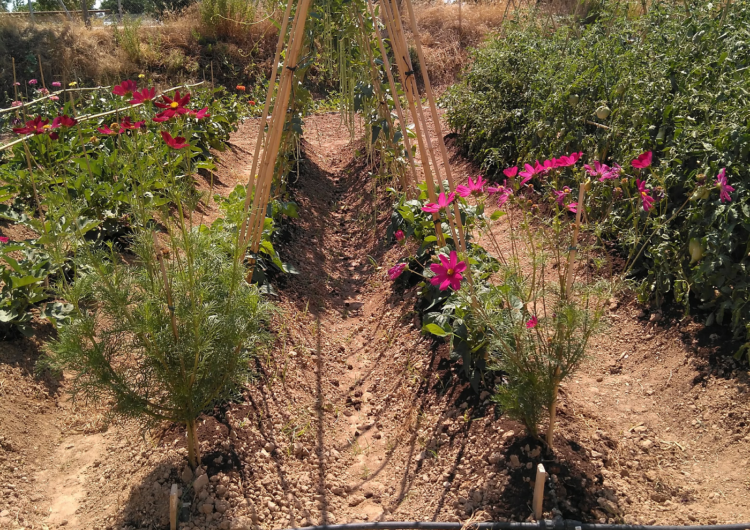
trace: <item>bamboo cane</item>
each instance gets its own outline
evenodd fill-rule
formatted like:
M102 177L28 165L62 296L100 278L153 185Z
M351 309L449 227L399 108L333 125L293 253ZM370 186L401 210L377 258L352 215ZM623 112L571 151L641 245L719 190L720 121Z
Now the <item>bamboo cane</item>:
M376 26L374 31L380 50L383 62L383 67L386 72L395 107L404 139L404 143L411 171L413 181L410 185L414 187L414 193L416 193L416 187L418 183L418 178L415 164L411 150L411 143L409 139L408 132L407 123L404 117L399 97L391 70L391 65L380 34ZM376 19L371 0L368 0L368 6L370 14L375 23ZM407 196L411 195L407 189Z
M422 160L422 166L424 171L428 197L431 202L437 203L437 198L435 192L435 188L428 154L425 146L422 131L422 127L416 109L413 95L407 84L408 79L406 66L402 58L400 43L397 37L396 30L390 11L390 7L387 0L382 0L381 5L383 8L383 15L387 32L393 49L397 67L407 101L414 124L417 138L417 144ZM433 220L437 237L440 244L444 245L444 240L439 213L433 213Z
M243 244L245 248L256 233L260 218L260 228L262 236L262 227L265 217L265 205L262 216L259 206L265 203L264 199L266 186L270 188L271 182L266 183L269 151L269 146L279 129L279 120L281 120L281 134L285 118L287 104L279 103L287 98L285 93L291 70L284 67L280 76L276 100L268 127L268 132L260 143L263 145L263 156L260 161L260 167L253 197L253 204L248 222ZM299 23L301 10L298 8L295 13L287 49L291 52ZM285 62L287 66L290 61L290 56L288 55ZM273 157L275 163L278 147ZM281 39L286 35L280 35ZM273 175L271 170L271 180Z
M282 76L284 81L274 107L275 126L272 137L270 133L267 149L264 153L265 173L263 180L266 184L260 204L262 207L255 212L255 230L253 234L252 245L253 252L258 252L265 217L265 213L270 193L270 188L286 119L287 109L299 53L302 47L304 29L311 0L301 0L298 10L294 32L288 51L287 63Z
M380 113L386 120L390 131L394 131L393 122L390 110L385 99L385 95L380 80L380 76L375 62L374 55L369 45L368 36L365 30L364 18L358 10L357 15L362 32L360 36L363 42L363 46L367 51L373 81L376 91ZM399 171L398 176L402 188L409 198L412 195L405 172ZM373 24L377 23L373 17Z
M425 84L425 90L428 100L432 117L445 170L446 177L448 181L450 192L455 192L455 184L453 178L447 151L433 91L431 85L421 44L416 19L411 0L404 0L409 15L409 19L422 72L422 76ZM457 228L460 239L459 248L466 252L466 243L459 209L457 200L454 204L454 216L456 220Z
M251 202L250 193L257 185L253 185L258 165L258 161L265 131L265 127L267 120L276 80L278 65L284 45L289 18L291 11L292 1L288 0L280 31L269 81L269 85L260 124L251 170L246 188L246 195L244 207L243 219L244 219L241 232L242 236L240 240L241 248L245 248L247 243L246 239L244 235L247 229L248 216L248 212ZM253 197L258 196L254 192Z

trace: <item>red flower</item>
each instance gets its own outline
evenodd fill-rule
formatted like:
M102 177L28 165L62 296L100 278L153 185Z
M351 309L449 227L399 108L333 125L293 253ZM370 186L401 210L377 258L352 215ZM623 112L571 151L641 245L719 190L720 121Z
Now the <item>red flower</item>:
M460 288L460 283L463 278L460 273L466 270L467 266L465 262L459 261L455 251L451 251L449 257L442 255L438 256L442 264L431 264L430 269L436 274L430 281L432 285L439 286L439 290L446 290L449 286L456 291Z
M531 329L535 327L538 323L538 320L536 316L532 316L531 319L526 322L526 325L527 329Z
M9 238L8 237L0 236L0 243L8 244L7 243L9 242Z
M185 142L185 137L177 137L173 138L169 133L165 131L161 131L162 137L167 145L174 149L181 149L189 146L189 144Z
M650 166L652 162L652 152L648 151L640 155L635 159L631 161L632 168L644 169Z
M170 98L166 95L162 95L163 102L154 102L154 105L159 108L171 110L174 114L185 114L190 111L185 106L190 102L191 94L188 93L181 97L179 91L176 91L174 99Z
M513 167L507 168L503 170L504 175L509 178L511 178L515 177L518 173L518 168L519 167L515 166Z
M97 129L100 133L107 135L115 135L123 133L124 129L120 127L120 125L116 123L112 123L110 126L104 125Z
M405 235L403 231L401 230L397 230L394 235L396 240L400 243L404 241L405 239Z
M25 127L13 128L13 132L17 134L30 134L32 133L36 135L41 134L45 132L50 128L49 124L49 120L42 120L41 116L38 116L32 120L30 120L25 123Z
M120 124L120 128L130 130L141 129L145 129L145 120L143 120L133 123L130 117L126 115L123 119Z
M66 115L61 115L63 116L58 116L54 118L50 128L55 129L61 127L66 127L66 128L75 126L77 123L77 119L73 118Z
M208 107L204 107L204 108L197 111L193 110L189 111L191 116L192 116L199 120L204 118L206 117L210 117L210 115L208 112Z
M170 109L168 109L154 116L153 121L160 123L168 121L170 119L176 115L176 113Z
M256 105L256 102L253 100L249 100L249 105L254 106Z
M121 84L114 87L112 91L113 94L123 97L131 97L136 90L137 86L136 82L129 80L121 82Z
M155 88L147 89L145 88L140 91L133 91L133 98L128 102L131 104L135 104L142 103L153 100L155 96Z

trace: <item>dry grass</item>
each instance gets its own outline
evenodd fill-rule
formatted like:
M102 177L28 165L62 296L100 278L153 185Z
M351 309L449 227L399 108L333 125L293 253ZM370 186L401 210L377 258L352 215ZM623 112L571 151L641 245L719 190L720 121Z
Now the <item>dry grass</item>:
M423 4L419 3L415 5L415 13L430 80L437 86L445 86L454 82L456 77L464 67L468 59L468 52L470 48L479 46L488 35L500 29L506 10L506 0L502 0L485 4L463 4L461 8L461 16L459 21L459 8L457 4ZM411 35L406 35L410 42L414 40Z

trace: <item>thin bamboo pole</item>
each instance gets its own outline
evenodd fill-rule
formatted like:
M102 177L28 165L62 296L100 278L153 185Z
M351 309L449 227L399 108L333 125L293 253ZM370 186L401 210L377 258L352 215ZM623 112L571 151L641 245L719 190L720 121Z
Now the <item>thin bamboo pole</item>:
M424 144L424 136L422 133L422 127L417 112L413 95L407 84L408 77L406 73L407 69L403 59L400 43L392 17L388 0L381 0L381 6L383 9L383 15L387 32L391 43L407 101L414 122L417 139L418 148L422 159L422 166L424 171L428 197L431 202L437 203L437 197L435 193L435 188L427 150ZM440 217L438 213L433 213L433 220L437 237L440 244L444 245L444 238L442 230Z
M404 0L409 15L409 19L422 72L422 76L425 84L425 90L428 100L439 147L444 166L446 177L448 181L450 192L455 192L455 184L453 178L440 120L433 91L431 85L426 65L425 57L423 52L416 19L411 0ZM462 222L458 205L458 200L454 204L454 215L460 240L458 243L459 248L466 252L466 244Z
M240 240L241 248L245 248L247 243L245 235L247 230L248 212L251 202L251 187L253 190L258 186L253 184L258 166L258 161L265 131L265 128L276 81L278 65L286 38L286 31L293 1L289 0L284 15L280 31L269 81L269 85L260 124L251 170L246 188L246 197L244 207L243 222L242 229L240 233L242 236ZM253 197L258 196L254 192Z
M370 65L372 79L375 87L378 100L378 107L381 115L386 121L392 134L394 131L393 122L390 110L386 101L385 95L372 51L369 45L368 35L365 31L365 23L361 13L357 10L357 15L360 26L362 30L360 35L363 47L367 49L367 53ZM405 172L399 170L398 177L402 188L409 198L411 195L410 190ZM377 24L377 20L373 19L373 24Z
M411 152L411 143L409 139L407 123L401 106L400 99L391 70L391 65L380 34L376 26L374 32L378 42L383 62L383 68L385 69L397 114L402 132L413 181L411 185L414 187L414 193L416 193L416 187L418 183L418 177L416 169L416 165ZM367 0L370 14L375 23L377 20L371 0ZM408 196L410 196L409 190L405 190Z
M289 46L286 64L282 77L284 82L281 87L274 108L274 125L273 136L269 131L269 139L267 148L264 153L265 173L262 180L265 184L262 200L259 204L260 208L255 212L255 229L251 240L253 252L258 252L265 217L265 213L270 193L271 184L286 119L288 105L298 58L304 39L304 29L311 0L301 0L295 19L294 33Z

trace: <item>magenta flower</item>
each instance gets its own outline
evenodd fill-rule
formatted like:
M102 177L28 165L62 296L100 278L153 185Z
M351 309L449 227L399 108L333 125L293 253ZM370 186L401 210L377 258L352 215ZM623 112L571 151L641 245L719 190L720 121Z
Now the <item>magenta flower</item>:
M18 107L22 106L22 102L20 101L13 101L11 105L11 107Z
M512 166L514 167L507 168L503 170L504 175L509 178L511 178L515 177L518 173L518 167L516 166Z
M59 101L59 97L55 95L51 95L53 96L50 96L50 100L53 101Z
M538 320L536 316L532 316L526 323L526 328L529 329L535 328L538 323Z
M590 176L600 176L599 181L603 182L608 179L618 178L621 168L618 164L614 164L611 168L608 165L600 163L598 160L594 162L594 166L593 168L587 164L583 165Z
M535 163L535 172L539 174L545 175L546 174L553 169L557 167L554 159L550 160L545 160L543 164L540 164L538 160Z
M55 88L60 88L61 86L61 82L57 81L53 81L55 82L52 82L51 86Z
M45 96L49 94L49 90L45 88L42 88L38 90L41 95L45 95Z
M455 198L455 193L450 193L447 198L444 192L439 195L437 204L433 203L426 203L422 210L429 213L438 213L448 207L452 203Z
M728 184L726 174L726 168L722 168L719 172L717 176L716 182L716 186L720 188L720 199L722 203L727 202L731 202L731 198L730 194L736 189Z
M404 241L405 239L405 235L403 231L401 230L397 230L394 235L395 239L400 243Z
M573 213L577 213L577 209L578 203L576 202L572 202L567 205L567 209L571 212Z
M460 283L463 278L460 273L466 270L467 266L465 262L459 261L455 251L451 251L449 257L442 255L438 256L442 264L431 263L430 268L435 275L430 281L432 285L438 286L441 291L449 287L457 291L460 287Z
M654 198L650 195L650 191L646 187L646 182L636 179L637 188L639 192L641 198L644 211L648 212L652 207L653 203L655 202Z
M519 174L522 178L520 185L523 186L533 178L537 173L536 168L527 163L524 166L524 170L519 172Z
M169 133L165 131L161 131L161 135L166 144L170 147L177 150L184 148L189 146L184 137L172 137Z
M28 84L33 86L37 84L39 82L35 79L32 79L28 81Z
M568 167L576 164L582 155L582 152L575 152L568 155L564 155L557 159L552 158L555 165L555 167Z
M0 236L0 243L8 244L7 243L9 242L9 238L8 237Z
M559 190L552 190L555 195L555 199L557 203L561 206L563 206L564 205L565 197L571 193L571 189L569 187L565 186L562 190L558 191Z
M644 169L650 166L652 162L652 151L647 152L643 153L633 160L631 162L632 167L638 169Z
M391 281L395 281L404 271L407 267L407 263L398 263L393 267L388 270L388 275Z
M513 193L511 188L507 186L507 179L502 186L495 187L488 187L488 192L490 196L497 193L498 195L498 208L504 205L512 194Z
M208 112L208 107L204 107L204 108L197 111L193 110L189 111L190 115L194 117L199 120L211 116Z
M483 180L482 176L480 174L475 181L470 176L468 179L468 186L460 185L456 187L456 192L462 197L467 197L471 195L479 196L484 193L484 187L487 182Z

